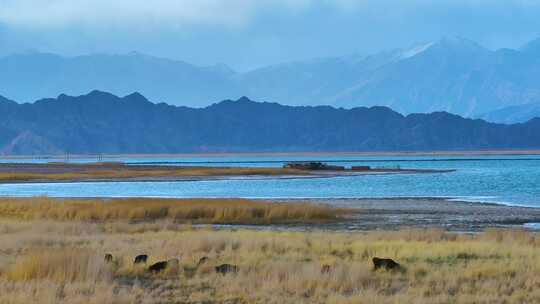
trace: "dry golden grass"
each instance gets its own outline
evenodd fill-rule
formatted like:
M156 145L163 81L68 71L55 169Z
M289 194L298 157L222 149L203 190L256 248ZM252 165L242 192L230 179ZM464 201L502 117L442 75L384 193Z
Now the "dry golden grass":
M77 221L98 221L129 220L144 221L164 219L200 224L276 224L299 223L312 223L338 220L351 211L326 206L306 203L281 203L257 201L242 199L167 199L145 198L105 199L55 199L43 197L39 198L0 198L0 218L22 219L26 220L37 219L47 219Z
M525 231L495 230L476 235L458 235L436 230L412 230L393 232L345 233L313 232L234 231L195 229L168 221L153 224L34 221L19 222L3 220L0 225L0 303L502 303L540 303L540 236ZM153 276L146 271L144 266L133 266L132 258L139 253L149 253L151 262L173 258L180 259L180 268ZM374 256L394 258L408 269L404 272L372 271L370 259ZM240 273L222 276L214 273L213 266L223 263L237 264L240 268ZM208 264L197 268L196 263L202 255L210 258ZM112 253L116 260L108 265L103 260L104 253ZM330 273L320 273L323 264L331 265Z
M111 269L105 264L103 258L98 254L73 247L69 248L37 250L26 254L17 260L12 270L7 273L7 277L12 280L19 281L46 280L58 283L87 282L103 282L110 279Z
M118 163L101 163L79 164L57 163L49 163L47 164L25 164L21 165L3 164L6 168L5 172L0 172L0 182L43 181L67 181L106 180L120 180L133 179L156 180L162 179L167 180L206 177L233 176L265 176L288 175L308 175L310 172L294 169L272 168L223 167L165 166L131 166Z

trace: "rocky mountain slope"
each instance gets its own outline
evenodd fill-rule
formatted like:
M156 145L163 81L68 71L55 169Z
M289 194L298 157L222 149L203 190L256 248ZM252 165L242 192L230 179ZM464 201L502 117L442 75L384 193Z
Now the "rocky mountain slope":
M404 116L386 107L357 107L349 110L327 106L286 106L274 103L258 103L244 97L234 101L228 100L200 109L173 106L162 103L154 104L137 92L121 98L98 90L88 94L76 97L61 95L57 98L40 100L31 104L20 104L4 99L0 103L0 153L7 154L109 153L174 153L187 152L332 151L407 151L430 150L523 149L540 148L540 119L534 119L524 124L502 125L469 119L443 112L427 114L413 114Z

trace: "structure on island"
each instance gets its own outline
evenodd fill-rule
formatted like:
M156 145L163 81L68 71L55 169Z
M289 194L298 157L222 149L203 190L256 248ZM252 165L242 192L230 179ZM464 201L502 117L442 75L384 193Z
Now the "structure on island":
M283 168L288 169L311 170L324 170L337 171L346 170L345 166L329 165L322 162L311 161L303 162L288 162L283 165ZM371 170L371 166L353 166L350 170L357 171L366 171Z
M288 162L284 164L283 168L291 169L310 170L345 170L345 166L338 166L330 165L320 162Z
M369 166L352 166L351 169L353 171L368 171L373 169Z

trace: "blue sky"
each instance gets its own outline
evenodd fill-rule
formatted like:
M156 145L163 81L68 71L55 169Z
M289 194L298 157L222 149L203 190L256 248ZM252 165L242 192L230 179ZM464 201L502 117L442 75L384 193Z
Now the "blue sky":
M432 41L442 37L456 35L470 38L491 49L503 47L516 48L540 35L540 1L524 0L401 0L356 0L115 0L0 0L0 55L33 50L57 53L68 56L92 53L124 53L136 51L152 55L177 59L201 65L209 65L220 62L225 63L238 70L247 70L266 65L289 61L354 53L369 54L382 50Z

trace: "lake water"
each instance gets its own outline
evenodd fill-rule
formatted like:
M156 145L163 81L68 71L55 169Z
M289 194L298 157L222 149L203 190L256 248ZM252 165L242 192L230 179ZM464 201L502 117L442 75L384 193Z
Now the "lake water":
M233 197L256 198L338 198L391 197L452 197L464 200L540 207L540 155L510 156L506 155L474 156L369 156L330 155L303 156L247 156L237 157L229 156L197 157L137 158L104 158L100 161L121 161L131 163L147 163L214 166L222 166L281 167L284 161L305 160L320 160L343 166L360 165L369 165L375 167L425 168L434 169L456 169L451 173L391 175L296 179L256 178L210 181L154 182L124 182L68 183L7 184L0 185L0 196L26 196L45 195L55 197L127 197L134 196L157 197ZM96 158L69 160L75 162L96 161ZM39 159L30 161L43 162L52 160ZM30 160L1 160L0 161L26 161Z

